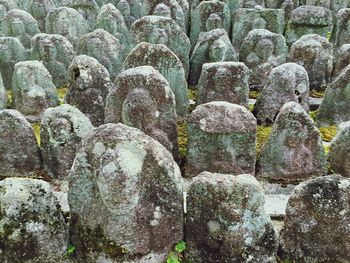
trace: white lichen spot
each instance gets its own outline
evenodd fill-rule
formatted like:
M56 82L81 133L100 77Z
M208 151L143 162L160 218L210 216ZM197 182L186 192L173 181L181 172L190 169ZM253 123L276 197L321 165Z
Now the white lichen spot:
M160 115L159 111L156 111L155 114L155 115L157 119Z
M103 166L102 172L105 174L114 175L116 175L117 167L115 162L111 162Z
M154 213L153 211L153 216L154 218L150 223L151 226L156 226L161 222L159 222L162 217L161 209L160 206L157 206L155 209Z
M206 123L207 125L206 119L202 119L199 121L200 127L200 129L204 131L206 131Z
M144 161L144 159L147 153L146 151L140 144L131 142L127 142L119 144L116 147L116 151L118 154L118 158L119 164L122 170L127 174L133 176L135 176L141 172Z
M210 233L214 233L220 231L221 229L220 223L216 221L212 220L208 222L207 225L208 229Z
M350 181L346 179L345 180L341 180L338 184L338 188L341 189L348 189L350 185Z
M94 147L93 152L94 155L98 157L102 156L102 155L106 150L106 149L103 143L99 142L97 142Z

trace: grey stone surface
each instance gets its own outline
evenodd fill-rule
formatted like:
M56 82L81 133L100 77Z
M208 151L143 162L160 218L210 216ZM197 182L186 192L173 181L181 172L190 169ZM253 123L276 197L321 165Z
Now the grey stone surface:
M68 68L70 64L74 57L74 52L72 44L64 37L60 35L54 34L46 34L42 33L34 36L32 39L31 59L41 61L50 73L53 79L53 83L59 88L67 84L68 82Z
M332 77L332 81L334 81L338 76L344 68L350 64L350 44L343 44L339 49L335 49L334 51L333 66Z
M350 100L349 93L350 85L349 87L350 71L350 66L347 66L338 76L326 90L324 98L320 106L316 116L317 125L320 127L323 127L340 124L341 123L350 120Z
M257 117L258 123L267 124L272 124L282 106L287 102L294 101L298 103L303 107L305 111L309 112L309 81L307 71L301 66L294 63L286 63L272 69L267 81L267 82L258 98L254 108L253 114Z
M189 81L189 85L196 85L200 77L201 72L203 64L212 62L229 61L238 61L238 55L234 49L227 33L224 29L215 29L201 35L198 40L196 45L194 48L190 58L190 66Z
M0 72L0 110L2 110L6 108L7 106L7 95L5 87L4 88L2 77Z
M197 88L197 99L196 104L198 105L213 101L226 101L244 106L248 108L249 104L249 87L248 82L249 74L249 70L242 62L216 62L212 63L207 63L203 65L201 74Z
M0 70L3 80L6 89L10 89L12 84L12 79L15 63L26 60L27 54L26 56L26 51L24 47L21 43L18 38L12 37L0 37Z
M70 76L68 90L65 98L65 102L77 108L88 117L94 126L98 126L104 123L104 117L105 101L108 93L112 85L110 75L105 67L98 62L95 58L84 55L81 55L74 58L70 66L69 71Z
M207 32L217 28L221 28L225 29L228 34L230 33L231 23L230 9L224 2L216 1L202 1L193 11L191 14L191 23L190 40L193 48L195 46L201 33Z
M204 172L193 178L188 195L188 211L185 231L187 246L186 255L191 262L222 263L265 262L276 262L276 257L277 243L275 237L275 233L270 218L264 209L264 197L263 190L258 182L253 176L245 174L235 176L228 174L216 174Z
M189 70L189 58L190 54L191 46L189 39L183 30L170 18L158 16L146 16L139 19L135 22L131 28L131 32L134 38L138 43L143 42L147 42L155 44L162 44L166 45L169 49L173 51L181 61L183 65L187 77Z
M281 109L277 117L273 126L272 131L268 140L261 150L257 165L257 177L272 182L295 183L314 177L325 175L327 170L326 157L324 151L320 134L318 130L315 126L311 118L299 104L293 101L285 104Z
M310 180L297 186L287 205L284 229L282 231L281 245L286 257L297 262L348 262L350 251L350 231L349 227L350 217L349 205L350 185L350 179L336 175L330 175Z
M137 19L147 15L146 11L141 0L116 0L116 3L113 3L121 13L122 13L125 20L127 26L128 26L129 29L131 26Z
M169 48L162 44L154 44L143 42L141 42L132 50L126 59L124 63L124 68L128 69L140 66L148 65L153 67L162 74L169 83L170 87L173 92L175 96L177 113L180 116L184 116L186 115L189 102L188 95L187 84L184 69L180 60Z
M289 20L287 24L286 32L285 34L288 45L291 45L301 37L308 34L317 34L323 37L326 37L332 33L333 29L333 22L332 13L328 8L317 6L305 5L297 8L291 12Z
M237 10L232 18L232 43L235 49L239 51L242 43L250 31L254 29L265 29L271 32L279 34L283 34L285 26L285 17L284 13L282 9L275 9L253 8L241 8Z
M310 85L310 89L324 90L326 86L330 81L333 65L333 50L332 45L327 39L316 34L310 34L303 36L294 43L290 48L288 61L296 63L304 67L308 73Z
M31 122L40 121L42 115L46 108L50 107L54 107L58 105L58 97L56 88L52 81L52 78L49 72L40 61L26 61L24 62L20 62L15 65L12 83L13 99L13 104L14 108L23 114Z
M256 135L256 120L249 110L242 106L222 101L215 101L200 105L191 113L188 124L188 145L186 171L186 177L193 177L204 171L224 173L238 175L236 174L248 173L255 174L256 147L255 143Z
M9 11L8 11L6 15L3 19L1 23L1 32L3 36L17 37L26 49L30 49L31 45L31 38L36 34L40 33L37 22L28 12L22 10L14 9Z
M16 110L0 110L0 178L9 177L23 177L31 175L41 167L40 150L32 128L29 122Z
M68 244L68 230L63 216L57 201L54 197L50 185L46 182L41 180L20 178L8 178L0 182L0 227L1 243L0 260L5 263L18 262L28 263L51 262L63 262L64 257Z
M71 211L72 241L76 246L78 255L85 255L88 262L94 262L98 257L106 262L165 262L169 251L178 242L183 238L182 180L179 168L168 151L159 143L137 129L120 124L106 124L95 129L94 133L83 140L79 148L71 171L69 175L69 191L68 198Z
M337 129L337 133L331 142L329 149L328 160L330 165L330 169L336 173L341 175L345 177L350 177L350 155L349 151L350 133L350 120L340 124Z
M54 0L30 0L31 3L28 10L27 11L36 19L39 29L41 32L45 32L45 20L48 13L56 7Z
M72 8L66 7L60 7L54 9L49 12L46 18L45 25L46 29L46 33L51 34L57 34L61 35L65 37L70 41L76 51L78 46L79 39L87 33L88 33L88 24L84 18L79 12Z
M263 29L255 29L250 31L247 36L242 43L239 56L241 61L245 63L250 70L250 77L249 81L250 85L260 90L266 83L268 77L272 69L273 68L284 63L285 63L288 50L285 39L282 35L273 33L267 30Z
M44 113L41 123L41 128L40 132L43 163L45 169L49 174L50 177L58 179L66 179L73 163L78 146L82 139L88 136L93 130L93 126L88 118L76 108L67 104L62 105L54 108L48 108Z
M89 33L82 37L79 43L78 54L84 54L93 57L99 61L108 71L113 79L120 73L122 69L122 65L125 58L125 54L122 46L119 40L112 35L106 31L102 29L97 29L90 33Z
M98 14L99 14L100 8L96 2L95 0L72 0L72 2L67 6L74 9L78 11L83 17L88 25L89 31L93 31L96 27L96 22Z
M175 159L178 159L178 150L177 121L175 97L169 86L168 81L156 70L150 66L139 66L141 67L132 68L121 73L115 80L115 87L110 91L106 100L105 117L105 123L123 123L129 126L134 127L139 129L165 146L173 155Z
M345 44L349 44L350 42L350 35L349 31L350 19L350 8L343 8L345 9L341 9L337 14L336 19L335 29L334 31L335 37L334 35L335 41L335 47L340 47L344 45Z

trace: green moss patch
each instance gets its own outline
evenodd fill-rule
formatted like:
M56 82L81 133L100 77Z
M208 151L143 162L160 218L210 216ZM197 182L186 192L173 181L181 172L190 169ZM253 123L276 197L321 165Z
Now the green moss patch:
M184 121L179 121L177 126L178 130L178 138L179 152L180 156L185 158L187 155L188 136L187 123Z
M256 147L256 151L258 157L259 155L262 147L268 140L272 130L272 126L267 126L261 125L257 127L257 134Z
M59 103L60 105L64 104L64 98L68 88L67 89L67 85L66 85L62 87L57 89L57 91L59 99Z
M337 126L331 126L329 127L323 127L319 128L320 133L323 141L329 142L335 137L337 130Z
M37 140L39 147L41 144L40 132L41 124L39 123L34 123L33 122L32 127L34 130L35 136Z
M13 97L13 93L11 89L6 91L7 95L7 108L12 108Z
M317 98L323 98L325 94L325 91L320 91L312 90L310 93L310 97Z
M252 90L250 90L249 94L249 98L252 99L256 99L260 96L260 92Z

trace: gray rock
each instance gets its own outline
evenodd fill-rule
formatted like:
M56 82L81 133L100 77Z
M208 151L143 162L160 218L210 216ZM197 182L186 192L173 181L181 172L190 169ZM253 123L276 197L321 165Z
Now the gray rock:
M48 172L50 177L57 179L66 179L73 163L78 146L82 139L88 136L93 130L93 126L88 118L76 108L67 104L60 105L62 106L47 109L44 113L41 123L41 129L40 133L41 137L41 144L44 168Z
M198 106L191 114L188 125L188 146L186 172L186 177L193 177L204 171L234 174L235 175L245 173L255 174L256 147L255 143L256 135L256 120L249 110L244 107L226 102L220 101L215 101L204 104Z
M15 0L0 0L0 34L1 32L1 25L2 21L6 15L8 11L14 9L18 9L18 7Z
M287 102L294 101L300 104L307 113L309 110L309 81L307 71L301 66L294 63L285 63L273 69L272 70L268 78L267 82L258 98L254 108L253 114L257 117L258 123L267 124L272 124L282 106Z
M288 50L285 40L283 35L273 33L267 30L263 29L255 29L250 31L247 36L242 43L240 51L240 61L244 62L250 70L250 77L249 81L250 85L260 90L266 83L268 77L272 69L273 68L284 63L285 63Z
M344 44L338 49L334 51L333 68L332 76L332 80L333 82L343 69L350 64L350 44Z
M294 43L290 48L288 61L296 63L304 67L308 73L310 85L310 89L324 90L326 86L330 81L333 65L333 52L332 45L327 39L316 34L311 34L303 36Z
M350 179L335 175L330 175L310 180L297 186L287 205L285 222L281 240L282 249L287 257L296 262L349 262L350 246L350 231L349 227L350 217L349 205L350 183Z
M31 0L31 3L28 10L27 11L36 19L39 29L41 32L45 32L45 20L48 13L56 7L54 0Z
M96 27L96 22L98 14L100 10L99 6L98 5L95 0L74 0L67 6L76 10L83 16L85 20L88 25L89 31L93 31Z
M26 51L24 47L21 43L18 38L12 37L0 37L0 72L2 76L4 85L7 90L11 88L13 72L14 72L14 67L16 63L22 61L26 60L27 54L26 56Z
M241 8L236 11L234 16L232 20L232 43L235 49L239 51L242 43L250 31L254 29L265 29L277 34L283 34L285 26L285 20L284 13L282 9L271 9L253 8L249 9L245 8Z
M8 178L0 182L0 232L1 240L0 261L4 263L19 262L28 263L51 262L63 262L68 243L68 230L63 216L57 201L53 195L50 185L46 182L41 180L21 178Z
M349 95L350 89L349 83L350 75L350 65L344 69L326 90L324 98L320 106L316 116L317 124L320 127L324 127L333 125L337 125L345 121L350 120L350 99Z
M185 33L189 33L189 19L190 15L189 10L189 4L187 0L175 0L177 1L169 0L146 0L144 5L145 5L146 14L151 15L162 16L166 17L171 18L176 22Z
M26 61L24 62L20 62L15 65L12 83L13 99L13 104L14 108L23 114L31 122L35 122L41 119L41 117L46 108L50 107L54 107L58 105L58 97L56 88L52 81L52 78L49 72L40 61Z
M191 23L190 40L193 48L196 45L197 41L202 33L210 31L214 29L221 28L225 29L228 34L230 33L231 23L230 9L224 2L216 1L202 1L194 10L191 15Z
M327 35L331 34L333 30L333 24L332 13L328 8L317 6L305 5L297 8L291 12L290 17L286 29L286 38L288 45L291 45L301 37L308 34L317 34L323 37L327 37Z
M134 38L138 43L143 42L147 42L155 44L163 44L167 46L170 50L174 52L181 61L183 65L187 78L189 70L189 59L191 47L190 41L185 33L175 22L173 19L159 16L146 16L139 19L135 22L131 28L131 32Z
M53 83L58 87L62 87L68 83L68 68L70 64L74 57L74 52L72 44L64 37L60 35L54 34L46 34L43 33L35 35L32 39L31 59L41 61L50 73L53 79Z
M198 263L231 263L254 262L276 262L276 257L277 245L275 233L269 215L265 212L264 207L265 200L262 188L256 179L251 175L245 174L235 176L228 174L216 174L204 172L193 178L188 195L188 211L185 232L187 245L186 256L191 262Z
M32 175L35 171L39 170L41 166L40 151L32 128L29 122L16 110L0 110L0 177L23 177Z
M200 77L201 72L203 64L212 62L231 61L238 61L238 55L234 49L227 33L224 29L215 29L201 35L198 40L196 46L195 46L190 59L189 85L196 85Z
M171 90L168 82L159 72L152 67L148 66L140 66L123 72L115 79L115 87L110 92L106 100L105 117L105 123L123 123L129 126L134 127L139 129L165 146L173 155L175 159L178 159L178 144L175 96Z
M265 0L265 4L267 8L278 9L286 7L284 6L289 6L293 8L291 9L295 9L299 4L299 0Z
M88 25L83 16L79 12L72 8L66 7L60 7L54 9L49 12L46 18L45 24L46 28L46 33L53 34L58 34L63 36L67 38L73 46L76 51L78 46L79 39L87 33L88 33Z
M93 57L107 69L113 79L120 73L122 68L122 64L125 58L125 53L122 48L121 44L118 39L106 31L102 29L96 29L95 31L91 32L82 37L79 43L78 54L84 54Z
M7 95L5 87L4 88L2 77L0 72L0 110L2 110L6 108L7 106Z
M183 238L182 180L179 168L168 151L159 143L137 129L120 124L106 124L95 129L94 133L83 140L79 148L69 176L69 188L68 199L71 210L72 242L76 247L78 255L86 256L87 262L95 262L97 258L104 259L100 262L147 262L158 263L165 262L170 249Z
M336 23L334 32L335 36L335 46L339 48L345 44L349 44L350 42L350 34L348 30L348 25L350 21L350 8L345 8L340 10L337 14L336 19Z
M31 38L36 34L40 33L37 22L28 12L22 10L14 9L9 11L8 11L1 24L1 31L3 36L17 37L26 49L30 49L31 43Z
M228 6L230 10L232 16L238 8L242 8L245 0L222 0L221 2L227 3L225 4L228 5ZM205 0L191 0L190 3L190 9L192 13L198 5Z
M124 68L128 69L140 66L148 65L153 67L163 75L165 79L169 82L170 87L173 92L175 96L177 113L180 116L185 116L187 112L187 108L189 103L187 85L184 69L180 60L169 48L162 44L154 44L143 42L141 42L132 50L126 59L124 63Z
M332 6L331 1L332 0L299 0L299 5L303 5L318 6L324 7L330 9L331 9Z
M350 154L348 150L349 149L350 135L350 121L342 123L338 126L336 135L333 139L329 148L328 160L330 164L330 169L336 173L340 174L345 177L350 177Z
M121 13L122 13L127 26L128 26L129 29L131 26L137 19L147 15L147 13L142 1L140 0L116 0L116 3L113 3Z
M293 101L285 104L281 109L275 121L269 138L267 142L262 148L257 164L257 177L272 182L294 183L314 177L325 175L327 170L326 158L322 143L322 139L318 130L315 126L311 118L298 103Z
M225 101L247 107L249 106L249 87L248 82L249 74L249 70L244 63L238 62L216 62L212 63L207 63L203 65L201 75L197 87L198 91L196 104L198 105L213 101Z
M65 102L77 108L89 118L94 126L98 126L104 123L104 115L105 101L108 93L112 85L111 83L110 76L106 68L93 58L85 55L81 55L74 58L69 69L70 76L68 90L65 98Z

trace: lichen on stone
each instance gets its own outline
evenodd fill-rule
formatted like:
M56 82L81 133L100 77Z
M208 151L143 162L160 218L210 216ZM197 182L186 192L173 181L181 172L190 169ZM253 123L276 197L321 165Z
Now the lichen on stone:
M269 137L272 130L272 126L259 125L258 127L257 125L257 131L256 152L257 156L259 156L261 148L267 141Z
M335 126L323 127L319 128L320 133L323 141L329 142L335 137L337 130L337 126L333 125Z

